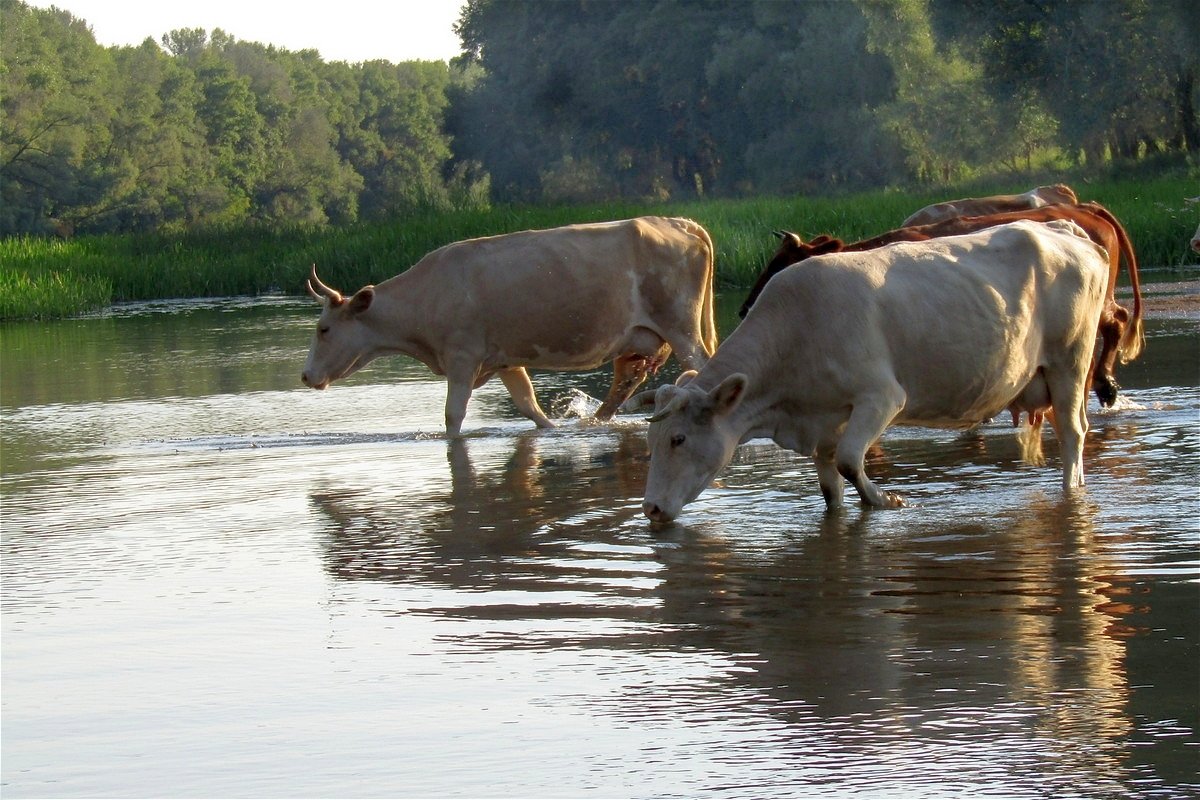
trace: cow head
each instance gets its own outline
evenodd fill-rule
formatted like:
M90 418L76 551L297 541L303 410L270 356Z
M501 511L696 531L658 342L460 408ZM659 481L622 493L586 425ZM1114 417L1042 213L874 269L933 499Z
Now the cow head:
M695 499L730 461L743 433L731 424L731 416L741 402L747 386L747 377L739 372L729 376L713 389L707 392L689 383L692 373L685 373L676 384L659 387L655 396L655 413L650 419L648 437L651 459L643 506L644 513L653 522L664 523L673 520L687 503Z
M1051 186L1040 186L1033 190L1045 203L1051 205L1056 204L1077 205L1079 201L1076 194L1072 188L1064 184L1056 184Z
M363 323L375 297L374 287L366 286L349 299L343 297L340 292L325 285L317 276L314 264L307 285L308 293L322 304L322 310L301 378L304 385L323 390L333 381L345 377L361 368L372 358L367 330Z
M780 239L779 247L759 276L739 311L739 317L744 319L771 277L786 267L814 256L839 251L845 246L841 240L825 235L821 235L806 243L799 235L786 231L775 231L774 235Z

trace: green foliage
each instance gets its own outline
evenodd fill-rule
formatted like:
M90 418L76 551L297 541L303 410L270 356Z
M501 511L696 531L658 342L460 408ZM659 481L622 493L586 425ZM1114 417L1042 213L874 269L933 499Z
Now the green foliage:
M875 191L829 198L797 197L640 204L614 202L582 206L499 206L489 209L415 213L397 221L332 228L311 226L280 230L252 227L169 236L159 234L88 236L65 241L29 238L0 240L0 319L70 315L88 311L114 301L272 293L301 294L310 264L316 264L324 281L346 291L383 280L408 268L430 251L451 242L520 230L658 214L692 217L707 228L715 241L718 286L725 288L750 286L777 246L772 230L787 229L809 238L825 232L851 242L893 228L918 207L947 198L946 193ZM1186 244L1195 226L1195 212L1182 199L1196 184L1193 176L1152 179L1122 179L1077 186L1082 199L1100 201L1125 223L1144 267L1167 267L1196 263ZM952 196L1021 191L1026 185L976 184Z
M84 22L61 10L33 8L21 0L0 0L0 236L156 232L167 235L259 227L272 230L377 222L433 212L486 209L489 203L685 202L698 199L835 194L907 186L943 187L967 182L1030 185L1068 173L1095 177L1132 164L1193 164L1200 149L1200 19L1191 0L1010 0L622 0L468 0L457 25L465 54L451 63L324 62L315 51L291 52L214 30L180 29L133 47L101 48Z
M235 225L293 226L379 219L421 208L486 202L486 179L473 169L453 166L444 122L453 75L442 62L325 64L314 51L293 52L239 40L220 30L181 29L162 36L162 48L149 39L138 47L102 48L84 22L59 9L37 9L17 0L0 0L0 196L0 235L154 230L175 231Z
M666 0L596 3L589 0L471 0L457 28L467 51L484 73L455 110L456 156L478 160L492 175L496 200L519 201L598 196L650 199L836 191L918 183L942 185L987 176L1010 178L1043 165L1100 170L1112 162L1200 151L1200 24L1193 0L1079 2L1074 0L745 0L738 3Z
M28 238L10 238L0 241L0 320L27 318L56 318L75 315L107 306L113 299L112 285L107 279L95 273L98 269L97 259L71 248L66 243Z

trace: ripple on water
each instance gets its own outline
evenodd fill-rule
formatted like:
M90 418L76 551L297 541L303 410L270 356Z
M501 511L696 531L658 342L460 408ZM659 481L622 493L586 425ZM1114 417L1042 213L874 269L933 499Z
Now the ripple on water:
M3 495L4 761L5 793L69 795L267 794L524 795L698 796L1182 796L1195 793L1196 717L1186 698L1196 686L1197 393L1164 373L1121 373L1129 388L1115 411L1091 410L1086 493L1064 499L1052 434L1045 468L1023 464L1010 429L996 423L969 433L891 430L867 466L881 484L908 497L913 507L888 513L849 507L827 515L810 461L760 441L740 447L730 468L672 526L649 528L639 510L648 466L642 415L593 424L595 400L609 376L534 376L544 403L563 424L542 432L514 413L501 387L484 387L472 400L466 437L450 441L441 432L445 384L413 371L371 372L323 393L293 389L295 364L278 364L290 382L244 390L217 382L203 392L5 406ZM239 364L258 353L273 320L254 315ZM1149 353L1195 333L1155 322ZM174 386L178 364L163 364L163 386Z

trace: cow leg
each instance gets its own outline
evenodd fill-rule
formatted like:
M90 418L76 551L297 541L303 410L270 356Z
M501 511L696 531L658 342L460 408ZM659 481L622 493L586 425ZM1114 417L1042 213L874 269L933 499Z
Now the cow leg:
M1115 378L1115 366L1120 350L1120 343L1129 319L1128 311L1114 302L1109 302L1102 311L1098 328L1100 339L1100 349L1096 361L1092 384L1098 401L1105 407L1113 406L1118 396L1119 386Z
M877 394L857 399L853 406L843 434L837 445L835 457L837 471L855 487L863 504L881 508L896 508L905 506L904 501L897 495L883 491L866 476L864 464L866 451L882 435L886 428L903 407L906 395L899 385L894 383Z
M649 374L656 373L670 356L671 347L655 333L645 328L635 328L625 346L625 350L613 360L614 379L608 395L593 417L599 421L609 420Z
M637 354L623 354L613 360L614 378L608 395L594 415L595 419L603 421L610 419L616 411L633 393L636 388L645 380L651 365L650 360L645 356Z
M473 391L488 380L492 373L480 373L479 363L461 359L446 365L445 371L448 385L445 409L445 419L447 435L453 437L460 435L468 404Z
M1086 410L1086 377L1087 363L1085 360L1082 369L1046 370L1046 379L1049 386L1053 412L1053 422L1060 444L1061 455L1063 462L1063 489L1068 490L1084 486L1083 459L1083 442L1089 427Z
M508 391L519 413L534 421L538 428L553 428L553 424L545 414L538 403L527 371L523 368L519 367L499 371L500 378Z
M689 338L669 337L666 344L673 350L677 361L683 366L684 370L694 370L699 371L707 363L709 356L698 338Z
M624 402L628 400L649 374L658 370L671 354L671 349L665 342L654 355L643 355L639 353L625 353L612 360L612 389L608 390L608 395L595 414L595 418L602 421L611 419Z
M452 377L448 377L448 388L445 409L445 421L447 435L453 437L460 435L462 424L465 418L466 410L472 391L472 380L457 380Z
M838 469L836 461L836 446L830 445L820 445L813 456L820 487L828 510L834 511L843 507L844 479Z

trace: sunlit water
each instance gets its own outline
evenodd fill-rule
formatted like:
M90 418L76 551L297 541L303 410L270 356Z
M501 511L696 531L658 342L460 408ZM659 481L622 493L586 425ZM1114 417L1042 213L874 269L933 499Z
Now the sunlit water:
M967 434L893 429L868 467L881 485L906 495L911 509L826 515L811 463L761 441L743 446L723 476L668 529L652 529L639 514L646 467L645 422L635 415L601 426L587 421L608 374L535 376L540 399L562 419L558 430L539 432L515 413L498 383L475 394L461 442L441 436L444 384L404 358L380 363L321 394L298 386L314 312L283 300L138 307L102 318L2 328L3 643L2 786L4 796L306 796L1185 797L1200 793L1200 567L1200 324L1189 318L1152 319L1145 358L1119 372L1127 394L1117 411L1092 411L1085 494L1064 501L1053 440L1047 467L1021 465L1012 432L999 422Z

